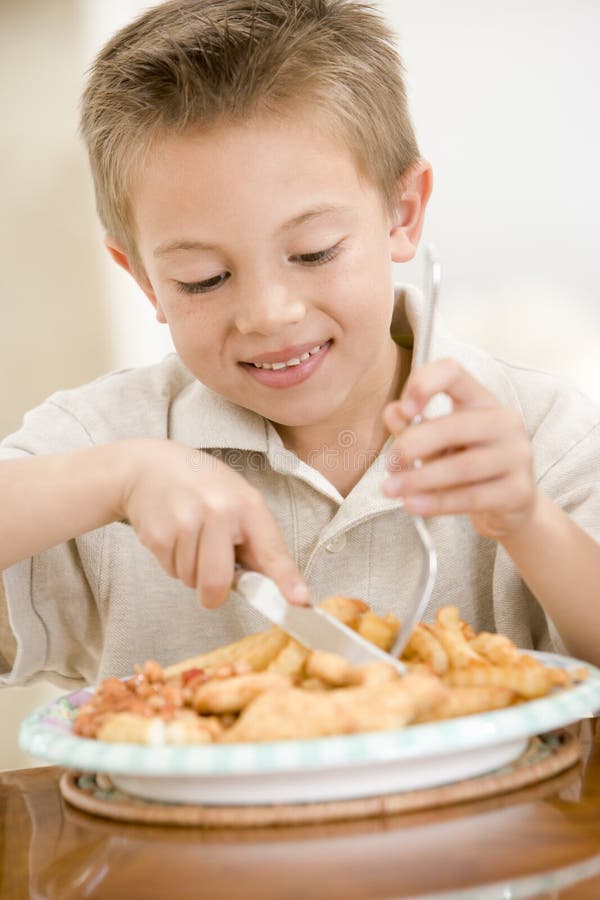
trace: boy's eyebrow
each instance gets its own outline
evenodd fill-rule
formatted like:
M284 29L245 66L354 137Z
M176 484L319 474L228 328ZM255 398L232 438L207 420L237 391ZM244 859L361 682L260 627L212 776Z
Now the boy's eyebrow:
M207 250L212 251L220 249L218 245L211 243L195 240L182 238L169 240L159 245L154 250L152 254L156 257L164 256L176 251L185 250ZM309 209L287 221L280 228L281 232L291 230L312 220L322 216L337 213L346 213L350 211L350 207L345 206L323 205Z
M346 213L350 211L350 207L345 206L325 205L320 205L309 209L288 221L282 225L280 230L285 231L290 230L316 218L325 215L338 213Z
M154 249L153 254L156 257L165 256L175 251L184 250L219 250L217 245L190 239L173 239L162 243Z

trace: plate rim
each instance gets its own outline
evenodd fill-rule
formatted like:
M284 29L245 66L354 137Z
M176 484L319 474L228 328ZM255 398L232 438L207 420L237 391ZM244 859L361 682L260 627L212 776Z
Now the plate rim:
M537 734L570 724L594 712L600 705L600 669L581 660L553 653L526 651L543 661L569 669L584 666L588 671L588 679L570 688L511 707L442 721L408 726L402 729L306 739L245 743L194 745L149 745L104 742L71 734L55 723L43 722L55 711L62 710L63 721L69 721L64 709L70 698L95 686L81 687L37 708L24 719L19 730L19 746L30 755L48 762L82 770L151 777L173 778L186 777L203 778L277 774L355 767L380 762L409 760L419 756L431 758L494 745Z

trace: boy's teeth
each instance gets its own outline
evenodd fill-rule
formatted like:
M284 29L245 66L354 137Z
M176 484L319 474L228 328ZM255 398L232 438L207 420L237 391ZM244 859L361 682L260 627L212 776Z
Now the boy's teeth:
M318 352L321 348L322 345L317 345L301 355L301 356L292 358L286 362L268 363L258 364L260 363L253 363L254 367L270 370L280 370L288 367L292 367L296 366Z

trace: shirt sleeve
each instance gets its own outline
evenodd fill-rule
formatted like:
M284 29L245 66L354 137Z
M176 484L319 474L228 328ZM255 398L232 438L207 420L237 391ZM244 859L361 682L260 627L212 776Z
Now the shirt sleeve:
M95 581L102 540L100 529L16 563L2 573L3 589L0 593L0 623L0 685L26 684L42 678L67 689L94 679L102 644L102 628ZM4 439L0 445L0 461L39 455L69 452L91 446L93 442L88 432L74 414L51 398L27 414L20 430Z
M597 542L600 542L600 418L597 406L577 392L572 391L562 397L562 402L556 405L542 436L546 448L552 447L549 430L561 435L561 449L544 469L539 478L539 486L553 502L571 516L574 521ZM548 648L563 653L567 652L553 622L547 617L550 644Z
M575 389L535 372L519 372L520 382L519 399L532 441L537 483L542 491L596 541L600 541L600 411L595 403ZM570 655L554 623L528 588L512 560L499 543L495 554L492 595L496 630L510 636L521 647Z
M589 398L574 388L563 385L552 397L532 436L538 484L546 494L596 540L600 540L600 407Z

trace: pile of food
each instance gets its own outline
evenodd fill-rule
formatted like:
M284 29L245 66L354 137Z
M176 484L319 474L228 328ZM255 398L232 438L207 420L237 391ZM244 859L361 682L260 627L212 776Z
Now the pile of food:
M276 627L165 669L154 661L146 661L129 680L104 679L90 701L79 708L74 724L75 734L100 740L149 744L185 744L299 739L390 729L493 710L540 697L586 678L586 669L568 670L549 666L518 650L505 635L475 631L461 619L455 605L439 608L434 623L417 625L402 656L408 670L404 676L384 660L354 666L335 654L309 650ZM385 651L389 650L400 627L395 616L378 617L362 601L336 595L322 603L324 609Z

